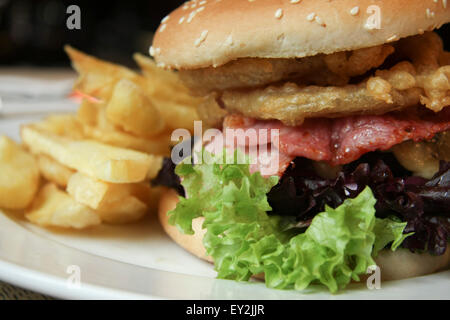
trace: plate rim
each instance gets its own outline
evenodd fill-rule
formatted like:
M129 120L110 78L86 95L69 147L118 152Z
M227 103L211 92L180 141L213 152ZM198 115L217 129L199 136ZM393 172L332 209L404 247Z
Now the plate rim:
M225 295L221 292L214 292L214 284L219 284L219 288L228 288L231 294L237 290L248 290L250 286L233 281L208 278L140 266L90 253L47 238L24 227L12 217L0 214L0 279L10 284L55 298L65 299L136 300L156 300L179 299L183 298L154 293L162 292L157 286L165 283L156 279L156 287L150 288L143 293L130 289L126 290L102 282L100 278L99 282L83 281L80 289L72 289L67 286L67 274L61 271L47 270L38 264L24 265L28 252L34 248L40 248L44 245L47 249L56 251L56 258L60 253L64 258L67 256L79 256L87 263L93 262L96 266L112 265L115 269L136 271L143 278L147 276L153 279L164 278L172 281L180 281L181 288L198 285L206 293L202 296L205 300L224 299L234 299L234 297ZM384 299L382 292L378 294L365 288L362 292L360 283L360 291L346 290L336 296L324 291L317 294L305 294L296 291L289 299L342 299ZM24 255L14 255L15 250L13 246L5 251L5 238L31 246L25 248ZM279 290L267 289L262 283L255 286L260 285L262 300L280 299ZM431 276L437 277L450 275L450 270L431 275L415 278L418 282L431 280ZM395 283L404 284L413 284L410 279L391 281L389 286L391 291L397 290ZM434 296L435 299L450 299L450 289L445 297ZM16 228L11 236L11 228ZM417 299L414 296L405 299ZM265 291L270 293L265 297ZM428 299L425 295L421 299ZM154 284L151 280L148 284ZM400 295L397 299L403 299ZM245 299L241 297L235 300Z

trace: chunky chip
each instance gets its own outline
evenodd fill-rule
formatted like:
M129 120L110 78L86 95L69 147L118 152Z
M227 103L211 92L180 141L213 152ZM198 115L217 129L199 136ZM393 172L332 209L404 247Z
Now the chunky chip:
M76 173L70 178L67 188L67 192L71 195L74 200L89 207L97 212L103 221L110 223L126 223L136 221L143 217L149 210L150 201L154 201L151 197L151 191L148 183L124 184L116 184L104 182L91 178L80 173Z
M123 79L116 84L111 98L106 107L106 116L112 123L122 128L126 131L141 137L153 137L161 133L165 127L165 122L161 117L159 111L139 87L127 79Z
M51 115L41 121L35 123L34 125L41 130L60 136L68 137L74 139L79 140L84 138L84 134L82 124L75 115L71 114L58 114L56 115Z
M94 226L101 224L100 216L93 210L88 207L73 200L68 194L61 190L59 190L55 184L49 183L42 188L34 201L31 208L26 213L26 218L33 223L43 227L56 227L82 229Z
M133 196L129 196L117 202L110 203L106 205L100 210L97 211L102 221L113 224L123 224L132 222L136 221L140 219L149 212L148 206L137 198Z
M80 75L73 89L79 91L86 95L99 99L104 103L110 101L117 83L125 79L133 83L140 88L149 100L158 110L163 120L170 129L186 128L193 129L193 121L199 119L196 109L201 100L189 94L188 90L178 79L178 75L173 72L158 70L152 61L140 55L135 55L135 59L144 71L144 76L124 67L100 60L85 54L66 45L65 49L71 60L74 67ZM129 130L131 126L127 126Z
M38 165L34 157L27 152L12 140L2 135L0 138L0 208L13 209L23 209L29 206L35 195L38 189L40 178Z
M75 172L75 171L61 164L50 157L40 154L36 156L36 157L40 172L43 177L48 181L52 182L61 187L66 187L70 178Z
M100 181L80 173L75 173L70 179L67 186L67 191L76 201L86 205L95 210L101 210L106 208L112 203L117 203L126 198L132 196L142 195L141 191L146 192L147 183L131 184L117 184Z
M161 166L162 158L135 151L111 146L90 140L77 141L43 132L31 126L24 126L21 131L22 138L27 147L35 154L44 154L53 158L57 161L72 169L76 170L94 178L108 182L117 183L127 183L142 182L148 177L155 177Z

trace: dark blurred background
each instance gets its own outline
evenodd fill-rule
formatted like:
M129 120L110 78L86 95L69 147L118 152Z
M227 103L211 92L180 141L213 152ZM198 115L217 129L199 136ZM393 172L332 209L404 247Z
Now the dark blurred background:
M147 54L154 32L159 25L162 18L185 1L178 0L146 0L142 1L126 0L117 1L113 0L106 1L86 0L75 1L53 0L0 0L0 65L68 66L69 62L62 48L63 44L69 44L90 54L112 61L130 66L134 65L132 58L133 52L141 52ZM67 7L74 4L79 5L81 13L81 30L69 30L66 26L66 19L71 15L66 13Z
M147 54L154 32L164 16L185 1L167 0L162 1L152 0L137 1L129 0L113 1L115 0L103 1L86 0L76 1L52 0L0 0L0 65L68 66L69 62L62 49L63 44L69 44L90 54L112 61L130 66L134 65L132 59L132 55L135 51ZM66 26L66 19L70 16L66 12L68 5L77 4L81 10L81 30L69 30ZM450 46L450 26L442 27L439 33L445 38L447 50Z

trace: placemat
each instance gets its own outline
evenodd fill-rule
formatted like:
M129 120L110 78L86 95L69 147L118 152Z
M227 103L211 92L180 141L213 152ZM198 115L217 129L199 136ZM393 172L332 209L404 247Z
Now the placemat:
M0 300L52 300L53 298L37 293L17 287L4 282L0 282Z

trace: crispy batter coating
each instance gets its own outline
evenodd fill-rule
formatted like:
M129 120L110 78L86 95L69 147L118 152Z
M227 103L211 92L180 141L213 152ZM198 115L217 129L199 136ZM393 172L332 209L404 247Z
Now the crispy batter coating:
M448 53L444 51L441 39L435 33L427 33L421 36L416 36L399 41L398 46L397 59L403 60L387 70L379 70L372 76L355 85L333 86L322 87L318 86L303 86L292 82L255 89L237 89L224 91L220 99L220 103L227 111L240 113L246 116L261 119L277 119L291 126L302 124L305 118L324 117L338 117L355 114L380 114L420 104L436 112L440 111L445 107L450 105L450 65L442 65L450 60ZM336 58L332 58L333 69L340 68ZM355 71L357 67L353 66L349 70L341 69L342 73ZM353 62L347 64L355 64L360 59L355 57Z
M390 45L383 45L355 50L351 52L339 52L329 55L324 55L323 58L329 70L338 75L349 77L353 77L365 74L368 70L378 67L383 64L386 58L394 52L394 47Z
M203 100L197 107L197 112L200 116L201 119L206 126L210 128L221 128L224 119L228 112L218 104L218 97L217 93L211 93L203 98Z
M195 94L204 94L216 90L220 91L230 89L264 86L282 80L294 80L298 83L318 85L344 85L348 83L351 77L362 75L374 68L379 67L394 50L393 46L386 44L378 46L351 51L341 52L329 55L320 54L315 56L298 59L272 59L250 58L236 60L218 68L213 67L191 70L180 70L180 76L187 86L191 88Z
M349 85L342 87L320 87L316 86L300 87L293 83L287 83L280 87L271 87L249 91L226 91L221 98L228 111L240 113L248 117L260 119L277 119L288 125L293 126L302 124L305 118L324 117L338 117L355 114L380 114L418 104L420 99L421 89L415 88L402 91L393 89L389 82L379 78L374 78L370 81L357 85ZM371 88L367 89L368 83Z

